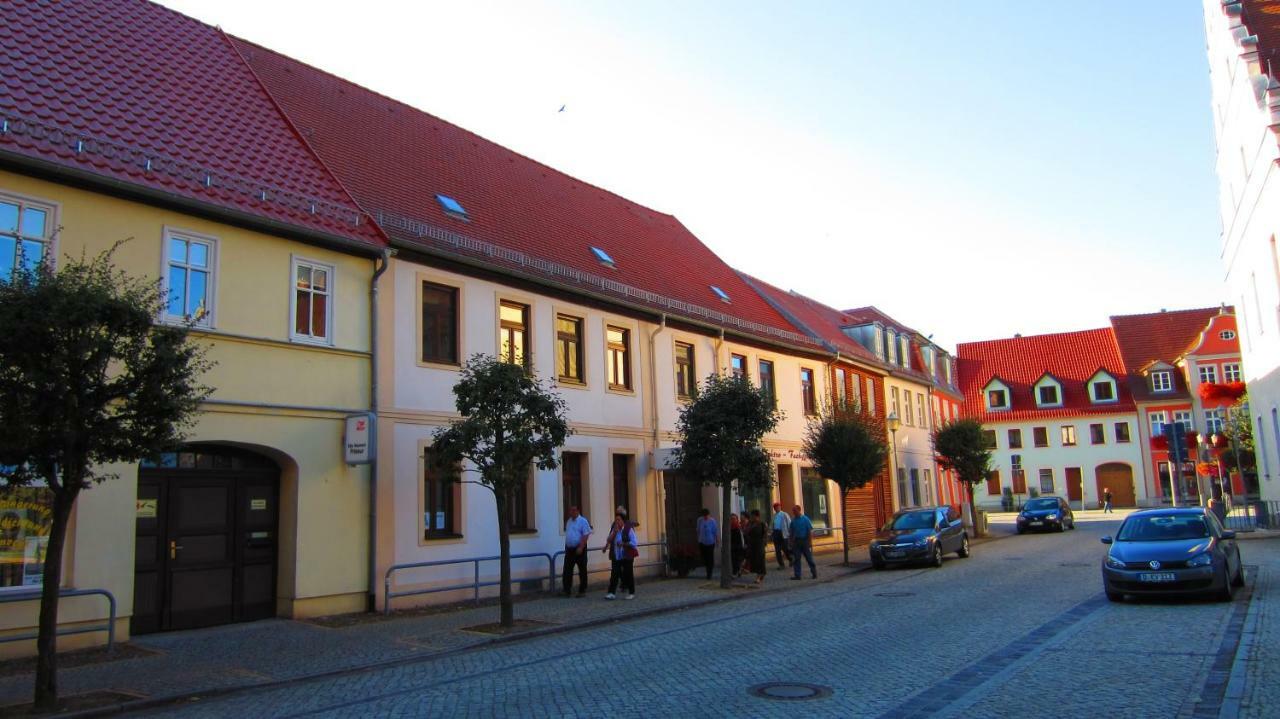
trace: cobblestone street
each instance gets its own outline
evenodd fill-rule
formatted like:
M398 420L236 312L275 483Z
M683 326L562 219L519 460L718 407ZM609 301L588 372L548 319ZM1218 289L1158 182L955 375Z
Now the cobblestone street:
M1101 711L1110 716L1197 717L1242 714L1263 717L1270 669L1257 667L1247 685L1227 686L1233 663L1249 663L1235 654L1260 569L1266 588L1276 568L1274 540L1241 541L1245 564L1250 565L1249 588L1231 604L1200 601L1109 604L1101 594L1097 564L1104 550L1096 539L1119 524L1094 514L1069 533L1013 537L976 546L971 559L948 558L943 569L906 569L862 573L832 582L501 645L240 692L153 710L153 716L603 716L624 713L649 715L778 716L785 714L903 717L926 716L1086 716ZM751 687L770 682L798 682L830 688L829 696L803 701L786 701L752 696Z

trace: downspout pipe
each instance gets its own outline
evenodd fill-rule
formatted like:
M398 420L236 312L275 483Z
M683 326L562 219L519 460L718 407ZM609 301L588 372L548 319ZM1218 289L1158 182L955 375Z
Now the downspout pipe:
M378 421L379 365L378 343L379 335L379 279L388 269L391 258L397 253L394 248L384 248L380 257L375 262L375 269L370 280L370 394L369 405L374 424L374 437L378 436L377 426ZM368 581L368 611L375 611L379 583L377 575L377 531L378 527L377 496L377 483L378 471L377 448L370 456L369 471L369 490Z
M651 406L652 439L650 456L654 457L658 448L660 433L660 413L658 407L658 398L656 376L656 337L667 328L667 314L662 313L659 324L649 335L648 357L650 370L648 384ZM661 517L661 521L658 525L663 531L662 540L665 544L665 506L662 500L662 489L661 484L657 479L657 470L651 467L654 478L654 515Z

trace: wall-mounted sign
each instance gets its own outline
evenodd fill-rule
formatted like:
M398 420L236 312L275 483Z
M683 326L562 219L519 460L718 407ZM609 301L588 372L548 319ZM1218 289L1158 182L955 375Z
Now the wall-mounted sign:
M264 498L256 498L250 500L250 511L259 511L267 509L267 500Z
M344 443L344 461L350 465L370 464L373 459L373 453L376 449L374 419L372 413L361 413L347 416L345 420Z
M136 500L136 518L153 518L157 517L158 505L158 499L154 498L140 498Z

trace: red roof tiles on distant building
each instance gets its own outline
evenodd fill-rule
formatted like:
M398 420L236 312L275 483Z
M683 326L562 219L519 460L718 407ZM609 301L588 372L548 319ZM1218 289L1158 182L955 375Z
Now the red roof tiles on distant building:
M1131 392L1138 401L1151 401L1188 398L1189 394L1181 372L1172 372L1174 386L1172 391L1155 393L1142 371L1154 362L1163 362L1174 367L1178 360L1197 340L1212 318L1219 313L1220 308L1214 307L1130 315L1117 315L1110 318L1115 337L1128 372Z

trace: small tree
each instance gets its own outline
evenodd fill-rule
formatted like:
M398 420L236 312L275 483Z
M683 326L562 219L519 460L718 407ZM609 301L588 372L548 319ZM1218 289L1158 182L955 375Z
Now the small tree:
M935 453L939 464L943 469L956 472L959 481L966 485L970 515L974 520L974 532L979 532L974 513L974 486L985 480L990 470L991 451L984 437L982 424L975 419L962 418L947 422L938 427L932 436Z
M43 569L37 644L38 658L33 702L39 710L53 709L57 704L56 643L59 592L67 521L80 491L116 476L98 469L110 463L135 462L177 445L193 422L199 403L211 390L199 384L199 376L210 366L184 328L154 324L167 305L159 283L132 277L112 266L114 247L90 260L70 258L56 271L48 261L31 269L15 268L10 278L0 281L0 485L6 488L44 482L52 496L52 517Z
M771 459L760 443L764 435L775 428L783 415L776 409L774 400L758 390L745 378L710 374L693 401L681 410L677 426L682 445L674 452L673 464L687 479L721 487L724 519L729 515L734 484L740 492L770 487L774 481ZM722 588L730 587L731 579L730 528L727 520L722 525L721 573L720 582Z
M479 476L479 483L492 491L495 499L500 546L500 625L509 629L514 623L511 589L510 551L510 507L515 491L525 483L531 466L546 470L559 466L555 452L571 433L565 418L565 404L562 398L545 388L537 378L522 366L504 362L490 356L476 355L467 362L453 390L461 419L434 433L433 449L442 465L455 466L462 460L468 461Z
M857 404L845 402L828 405L819 416L809 422L803 442L803 452L812 462L819 475L836 483L840 489L841 507L845 507L848 494L874 480L884 469L888 450L883 423L870 415L860 412ZM849 535L845 530L843 547L845 565L849 560Z

